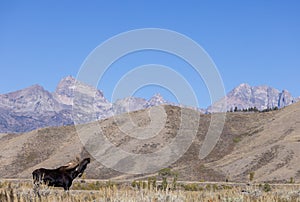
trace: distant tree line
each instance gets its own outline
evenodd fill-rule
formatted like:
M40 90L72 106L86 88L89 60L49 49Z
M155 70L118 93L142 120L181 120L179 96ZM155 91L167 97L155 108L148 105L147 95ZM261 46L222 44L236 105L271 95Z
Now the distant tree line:
M268 108L263 110L259 110L255 107L246 108L245 110L245 108L241 109L237 109L239 108L236 106L235 107L230 109L228 112L262 112L262 113L264 112L275 111L279 109L277 106L273 107L274 108L269 108L268 106Z

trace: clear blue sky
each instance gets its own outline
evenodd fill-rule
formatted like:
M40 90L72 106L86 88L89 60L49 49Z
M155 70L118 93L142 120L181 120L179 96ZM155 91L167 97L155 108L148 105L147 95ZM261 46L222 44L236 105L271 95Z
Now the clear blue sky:
M98 45L116 34L134 29L151 27L169 29L186 35L201 45L213 59L221 74L227 92L241 83L248 83L252 85L269 85L279 89L287 89L295 96L300 96L299 80L300 70L300 1L205 1L61 1L0 1L0 94L17 90L38 83L50 91L54 91L57 84L61 78L70 75L76 76L81 65L89 53ZM111 95L114 83L134 65L139 65L159 62L178 69L185 65L175 58L169 60L169 56L152 53L156 56L143 54L119 62L119 68L112 69L112 76L103 80L99 87L109 99ZM200 101L200 107L208 106L210 101L201 79L193 78L193 71L180 69L180 74L184 75L197 88L196 92ZM148 87L140 90L136 95L149 98L156 90L172 101L172 96L165 90Z

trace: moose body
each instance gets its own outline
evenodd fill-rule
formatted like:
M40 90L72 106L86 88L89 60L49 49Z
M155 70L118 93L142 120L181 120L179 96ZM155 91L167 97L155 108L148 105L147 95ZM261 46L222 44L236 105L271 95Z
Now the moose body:
M33 178L33 182L36 187L40 187L39 186L43 181L46 185L50 186L59 187L63 187L66 192L71 186L74 179L78 176L80 177L83 173L87 166L90 162L90 158L87 158L83 160L80 163L73 167L63 166L60 167L55 169L51 169L41 168L37 169L32 172Z

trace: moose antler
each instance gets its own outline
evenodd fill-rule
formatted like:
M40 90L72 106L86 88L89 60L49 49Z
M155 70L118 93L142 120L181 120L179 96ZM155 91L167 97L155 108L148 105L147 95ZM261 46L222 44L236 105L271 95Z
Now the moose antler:
M62 167L66 168L64 169L67 170L74 168L78 166L80 162L80 159L77 155L77 157L69 162Z

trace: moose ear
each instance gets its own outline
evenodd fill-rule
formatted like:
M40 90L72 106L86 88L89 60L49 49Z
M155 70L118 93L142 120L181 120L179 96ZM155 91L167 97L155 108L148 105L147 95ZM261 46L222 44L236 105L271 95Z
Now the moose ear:
M79 162L80 160L80 158L77 154L76 159L76 161Z

